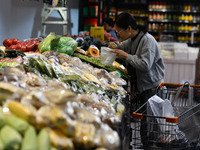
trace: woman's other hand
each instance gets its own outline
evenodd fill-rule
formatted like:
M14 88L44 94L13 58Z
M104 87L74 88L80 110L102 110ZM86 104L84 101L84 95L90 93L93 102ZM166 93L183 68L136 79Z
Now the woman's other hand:
M128 56L128 52L127 54L125 51L118 49L112 49L111 52L116 53L116 55L118 58L126 60Z

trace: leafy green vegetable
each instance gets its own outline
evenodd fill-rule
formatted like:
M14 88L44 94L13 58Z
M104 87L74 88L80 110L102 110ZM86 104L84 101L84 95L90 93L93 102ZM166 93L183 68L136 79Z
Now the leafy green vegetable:
M51 42L51 47L52 49L58 51L56 52L65 53L69 55L72 55L76 49L78 44L73 38L69 37L60 36L56 36Z
M4 61L6 62L0 62L0 68L9 67L20 68L20 63L18 62Z
M46 38L41 41L38 47L39 51L42 53L46 51L50 51L51 49L51 41L56 37L55 34L51 32Z

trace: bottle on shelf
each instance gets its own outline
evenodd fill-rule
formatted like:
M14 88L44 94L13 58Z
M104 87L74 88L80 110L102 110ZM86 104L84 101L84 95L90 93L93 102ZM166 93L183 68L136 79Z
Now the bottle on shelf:
M163 9L167 9L167 5L166 2L163 2Z
M149 3L149 7L148 5L149 9L150 9L154 8L152 7L153 3L153 2L150 1Z

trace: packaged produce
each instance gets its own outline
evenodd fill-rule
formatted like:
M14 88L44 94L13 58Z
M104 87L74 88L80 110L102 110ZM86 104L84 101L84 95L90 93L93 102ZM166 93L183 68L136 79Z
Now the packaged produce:
M52 145L56 148L62 150L67 150L65 149L70 150L74 150L74 146L71 139L66 136L61 132L60 131L55 129L56 130L54 130L50 128L45 128L49 134L50 136L50 140Z
M34 123L35 121L35 114L34 114L36 111L34 107L32 106L28 106L20 103L16 101L11 101L8 103L8 107L11 112L15 115L27 121L28 122Z
M57 52L64 53L70 55L72 55L76 49L78 44L75 40L69 37L57 36L51 41L51 46L52 50L56 50Z
M14 97L14 95L18 97L21 97L24 93L23 94L23 89L12 84L4 82L0 82L0 103L1 103L10 98Z
M75 136L73 139L74 142L76 146L81 148L82 147L86 149L91 149L95 147L94 139L96 131L95 126L93 124L87 123L88 124L84 123L83 123L76 121L75 124L76 127Z
M55 34L51 32L46 38L41 41L38 47L38 50L42 53L46 51L50 51L51 49L51 41L55 38Z
M121 122L121 117L124 111L123 99L124 95L120 93L126 92L121 86L122 80L103 69L99 69L87 63L83 62L80 58L70 56L65 53L61 53L54 51L47 51L42 54L29 54L23 57L23 65L19 68L7 67L0 69L0 101L4 108L10 110L5 114L0 112L0 122L2 119L2 125L0 124L1 130L7 125L21 135L21 141L15 145L18 149L43 150L72 150L76 149L87 150L95 149L106 150L113 150L118 149L120 143L119 136L115 130L116 128L116 123ZM94 61L102 63L100 59L97 60L91 57Z
M90 45L88 49L85 54L86 55L94 57L98 57L100 53L98 48L94 45Z
M0 62L0 68L9 67L20 68L20 63L16 61L3 61L5 62Z
M56 105L62 105L66 103L68 101L74 101L76 96L75 93L69 90L61 89L61 88L59 89L50 89L44 92L44 95L49 101L50 102Z

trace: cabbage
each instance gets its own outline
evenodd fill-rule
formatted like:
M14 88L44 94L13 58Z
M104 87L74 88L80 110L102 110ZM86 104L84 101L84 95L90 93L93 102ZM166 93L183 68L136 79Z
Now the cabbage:
M70 55L72 55L76 49L78 44L73 38L69 37L60 36L56 36L51 42L51 46L52 50L56 50L57 52L64 53Z

